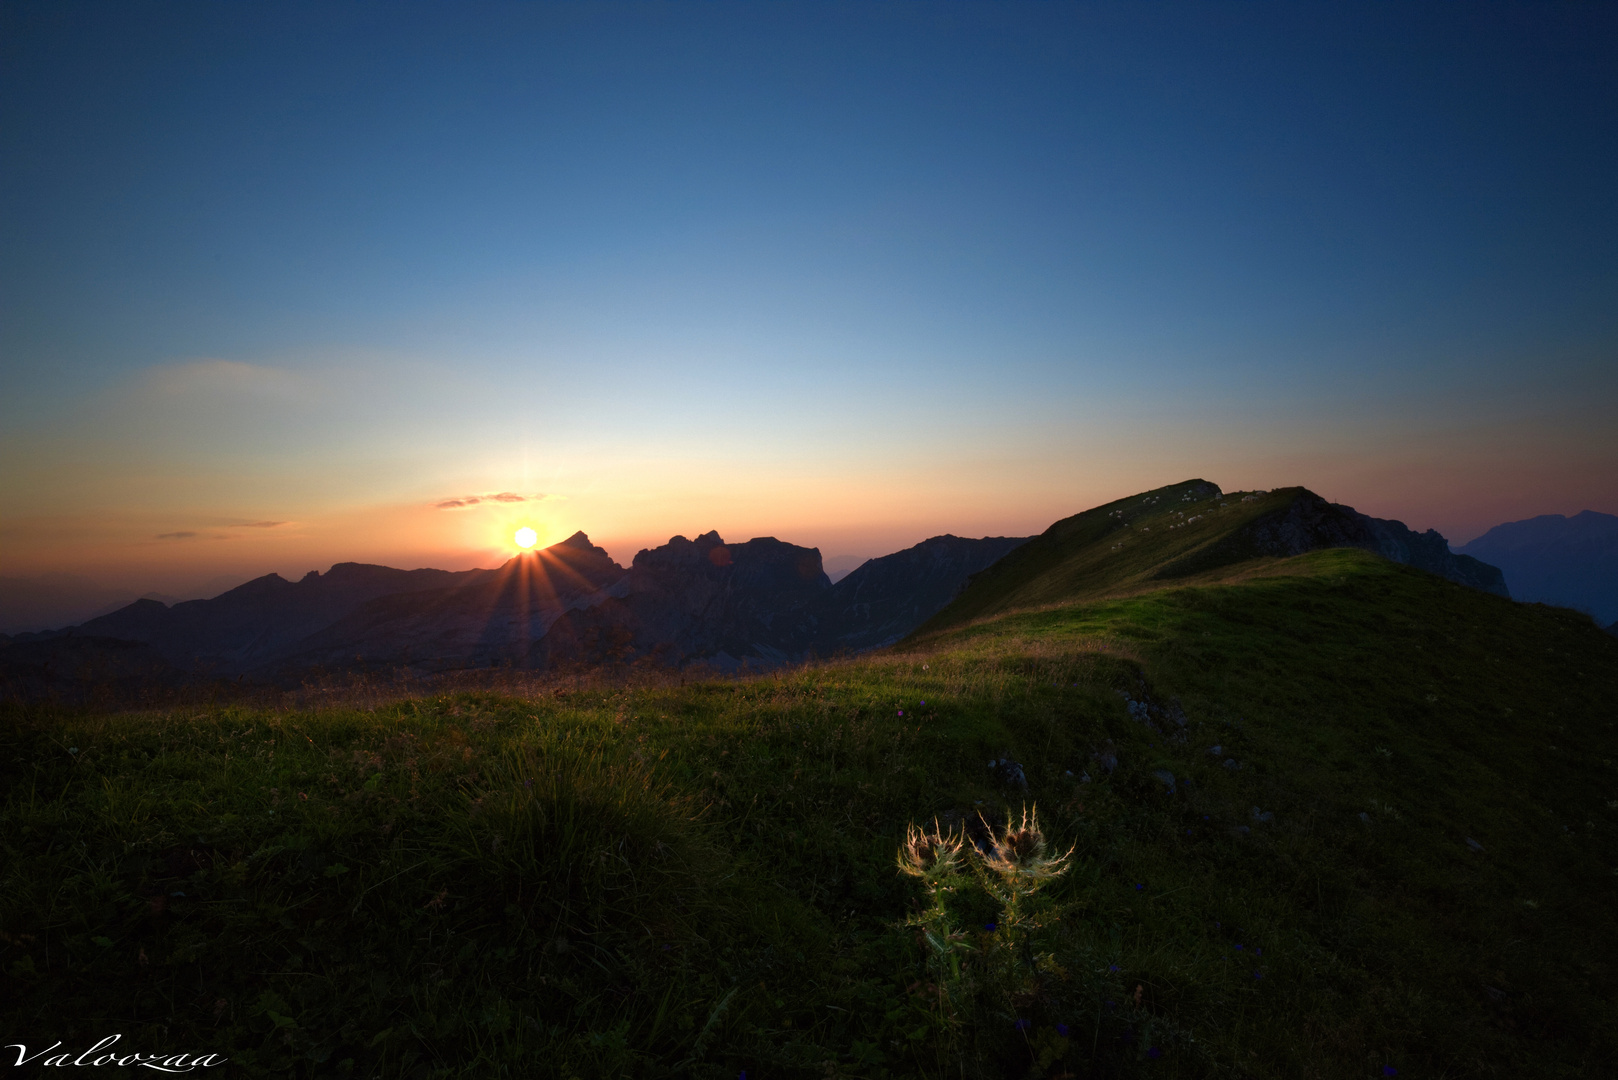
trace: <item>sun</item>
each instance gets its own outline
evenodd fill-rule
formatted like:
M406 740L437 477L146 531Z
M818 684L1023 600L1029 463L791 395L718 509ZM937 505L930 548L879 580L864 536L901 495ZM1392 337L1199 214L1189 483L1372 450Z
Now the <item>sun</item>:
M523 549L530 549L536 544L538 537L534 529L525 526L515 531L514 540L517 546Z

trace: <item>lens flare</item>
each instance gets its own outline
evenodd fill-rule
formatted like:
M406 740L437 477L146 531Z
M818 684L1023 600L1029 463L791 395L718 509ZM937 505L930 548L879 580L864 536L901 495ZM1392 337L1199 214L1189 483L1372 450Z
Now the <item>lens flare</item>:
M531 549L537 541L537 533L532 528L524 526L516 531L514 539L517 546L524 549Z

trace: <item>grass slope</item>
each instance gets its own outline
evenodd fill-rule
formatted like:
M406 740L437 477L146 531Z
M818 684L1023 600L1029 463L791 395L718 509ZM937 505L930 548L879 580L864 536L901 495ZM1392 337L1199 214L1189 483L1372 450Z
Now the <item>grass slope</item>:
M1106 504L1061 520L975 577L965 591L915 632L917 638L979 618L1038 606L1121 595L1161 587L1165 579L1198 576L1203 580L1219 580L1228 565L1248 560L1254 554L1232 547L1232 536L1260 517L1286 508L1304 489L1290 488L1263 493L1220 495L1216 486L1202 480L1191 480Z
M0 735L0 962L3 1041L78 1050L117 1030L132 1050L223 1052L245 1076L1255 1076L1598 1076L1618 1074L1617 876L1618 642L1572 612L1510 603L1353 550L1248 565L1239 578L1012 614L934 635L905 651L737 682L600 687L523 699L474 694L314 712L200 708L132 715L11 713ZM946 975L905 920L923 895L893 864L907 822L1003 817L1037 800L1052 843L1077 846L1073 868L1044 889L1015 933L982 883L962 876L946 899L965 963ZM1026 793L986 761L1020 762Z

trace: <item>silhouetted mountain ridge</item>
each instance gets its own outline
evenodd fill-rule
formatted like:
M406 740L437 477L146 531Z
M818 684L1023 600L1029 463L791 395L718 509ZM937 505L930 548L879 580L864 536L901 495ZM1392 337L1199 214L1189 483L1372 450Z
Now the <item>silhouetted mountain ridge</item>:
M902 636L956 594L969 574L990 564L1021 539L936 537L906 551L869 561L834 587L823 571L819 551L766 537L728 545L716 531L640 551L626 570L581 532L544 550L522 554L496 569L452 572L343 563L293 582L271 573L208 600L174 604L143 600L69 630L26 635L29 679L42 674L53 641L77 640L71 649L84 654L87 640L139 642L156 661L198 677L241 677L294 683L317 671L403 669L424 673L496 666L538 669L648 660L672 666L699 662L724 671L791 662L884 644Z
M1499 566L1514 598L1575 608L1589 613L1602 625L1618 618L1618 516L1586 510L1574 516L1546 515L1499 525L1457 550Z
M429 672L496 667L544 670L641 662L676 667L698 664L723 671L774 666L892 644L924 626L983 613L1215 578L1256 558L1284 558L1325 547L1360 547L1487 592L1506 592L1497 569L1450 552L1442 536L1363 515L1300 488L1226 497L1215 484L1197 479L1062 519L1037 538L940 536L864 564L834 585L825 574L819 550L764 536L732 545L714 531L639 551L626 569L580 532L543 550L524 553L495 569L455 572L342 563L294 582L268 574L213 598L172 605L145 599L66 631L23 637L34 644L10 660L28 659L28 678L48 678L50 642L75 639L73 671L93 662L161 681L163 664L192 678L241 678L295 685L313 673L362 670ZM86 640L138 642L150 652L122 652L81 643Z

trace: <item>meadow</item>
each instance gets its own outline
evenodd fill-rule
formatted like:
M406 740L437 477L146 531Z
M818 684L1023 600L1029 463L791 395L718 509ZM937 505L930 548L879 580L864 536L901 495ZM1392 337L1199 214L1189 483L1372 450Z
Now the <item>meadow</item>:
M0 1017L6 1042L80 1050L117 1031L131 1048L228 1055L220 1076L425 1077L1586 1077L1618 1075L1618 642L1575 612L1510 603L1353 550L1253 562L1229 579L1003 614L931 632L885 652L731 681L625 671L492 691L255 704L201 702L129 712L10 707L0 724ZM1030 892L977 856L1036 806L1047 858L1072 853ZM922 879L895 864L912 825L965 843L955 864Z

